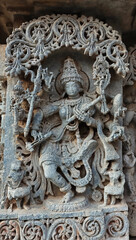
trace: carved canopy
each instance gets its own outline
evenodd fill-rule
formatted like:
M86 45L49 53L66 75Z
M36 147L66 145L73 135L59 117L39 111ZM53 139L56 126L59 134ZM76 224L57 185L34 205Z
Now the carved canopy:
M122 105L122 79L119 85L115 78L108 95L104 91L110 83L111 76L110 72L111 68L124 77L128 71L127 52L118 32L97 19L84 16L80 17L68 15L48 15L24 24L10 35L7 41L6 56L6 71L8 76L17 77L13 81L9 78L8 84L5 127L4 181L7 191L3 190L3 207L12 209L14 204L27 210L28 203L33 207L22 215L9 215L4 212L3 219L8 216L8 219L16 218L15 222L3 220L0 227L1 232L5 229L14 230L15 239L19 239L21 235L24 239L28 239L28 235L34 239L108 239L126 239L128 234L127 207L124 203L123 195L125 178L122 168L121 140L125 142L124 128L121 124L125 109ZM47 98L51 91L54 96L56 83L60 79L58 74L52 86L53 72L48 72L46 59L52 52L62 48L69 50L68 47L91 56L95 55L92 72L94 83L100 89L93 95L83 86L83 93L78 85L79 97L73 99L63 95L53 99ZM60 192L73 194L70 200L53 203L54 199L61 197ZM80 83L80 72L73 59L66 60L72 62L72 66ZM53 193L51 184L60 189L59 194L50 199L48 195ZM56 142L50 139L53 129L57 136ZM88 132L80 136L79 125ZM50 159L52 169L49 171L45 162ZM8 194L14 191L18 194L16 199ZM12 189L6 180L9 176L12 181ZM89 117L86 121L86 113L91 106ZM61 153L54 154L57 148L61 149ZM61 78L67 80L63 70ZM52 170L56 164L59 169ZM65 130L58 135L59 129ZM106 207L109 203L114 206ZM115 86L115 93L111 94ZM90 195L86 196L86 189ZM72 123L67 121L72 118ZM38 201L41 208L37 207ZM41 138L44 144L41 146ZM58 179L62 180L58 185ZM97 109L94 107L98 103ZM72 151L67 153L67 149ZM43 162L41 156L45 158ZM101 205L102 201L106 205ZM27 77L25 81L23 76ZM75 149L70 147L74 145ZM45 151L42 152L42 146ZM72 69L69 74L70 78ZM19 183L16 185L17 179Z
M6 71L8 75L13 76L18 76L22 71L26 75L31 74L31 81L33 81L33 74L32 67L37 66L53 51L59 49L64 46L66 47L70 47L74 49L82 51L90 56L94 54L98 56L95 63L101 58L101 62L105 62L109 64L109 68L114 68L116 72L121 74L124 78L128 69L128 65L125 61L127 54L125 46L122 42L119 33L106 24L96 19L95 20L91 17L82 16L78 18L77 16L65 15L55 15L47 16L49 15L38 18L36 21L35 19L28 23L23 23L21 27L15 30L9 37L7 41L6 58ZM96 64L94 64L94 80L95 78L95 72Z

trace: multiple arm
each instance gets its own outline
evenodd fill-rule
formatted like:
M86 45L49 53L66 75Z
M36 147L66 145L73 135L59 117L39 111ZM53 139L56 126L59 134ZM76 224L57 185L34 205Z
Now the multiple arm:
M43 136L41 132L40 131L40 127L44 117L44 113L45 113L46 113L45 117L48 118L48 117L53 115L59 111L59 107L57 106L47 106L44 110L44 112L41 109L36 110L36 111L33 118L31 130L31 136L35 137L34 138L34 140L38 140L37 139L42 137Z
M124 128L119 123L119 118L123 116L124 110L121 105L120 103L118 107L116 101L121 97L117 95L116 95L113 101L114 101L114 107L111 112L114 118L113 119L113 120L108 121L105 123L105 127L109 129L111 134L109 135L111 136L107 137L107 142L111 142L115 141L120 138L123 140L125 139ZM92 107L88 101L81 106L79 107L75 107L74 110L74 114L77 119L82 122L85 122L87 126L91 126L92 127L97 128L97 121L93 116L95 112L95 105L102 99L97 98L93 101L92 102ZM38 130L40 130L40 126L44 116L44 113L46 113L45 117L48 118L48 117L53 115L59 111L59 106L53 105L49 106L49 104L43 111L40 109L38 109L34 115L31 129L32 129L31 134L34 138L34 140L35 140L42 137L42 133ZM85 111L87 108L88 107L88 109L89 110ZM90 106L90 108L89 108L88 106ZM119 113L118 111L119 109Z
M120 138L121 140L125 140L126 139L124 131L124 127L122 127L119 123L119 119L124 116L124 111L125 113L126 109L122 107L121 100L121 96L122 95L118 94L114 97L113 102L113 108L111 109L111 113L113 116L113 120L108 120L110 121L105 122L105 127L109 129L110 133L111 133L109 137L107 137L107 142L111 142L115 141ZM93 114L92 114L91 109L86 112L82 106L79 110L77 107L74 111L75 116L76 114L77 119L81 121L86 123L89 126L96 128L97 126L97 121L92 115L94 115L95 111L94 110ZM100 119L99 119L100 121L102 120ZM87 103L86 104L87 106Z

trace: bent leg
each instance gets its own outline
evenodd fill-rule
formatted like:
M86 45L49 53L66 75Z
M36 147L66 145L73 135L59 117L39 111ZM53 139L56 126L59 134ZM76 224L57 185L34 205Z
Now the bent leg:
M116 196L112 195L111 198L111 205L115 205L116 201Z
M57 172L57 168L56 164L49 164L47 165L44 161L42 165L43 166L44 174L45 178L49 179L50 181L58 187L59 187L60 191L62 192L66 192L66 196L65 194L63 202L67 202L71 200L71 199L74 195L74 194L71 189L71 185Z
M27 205L29 200L30 200L30 195L28 195L24 197L23 208L27 210L31 208Z
M61 189L65 188L65 186L69 185L65 179L57 172L57 166L54 164L47 165L45 162L41 165L43 166L44 174L45 178L49 179L49 180Z
M106 206L108 202L108 193L104 192L104 206Z

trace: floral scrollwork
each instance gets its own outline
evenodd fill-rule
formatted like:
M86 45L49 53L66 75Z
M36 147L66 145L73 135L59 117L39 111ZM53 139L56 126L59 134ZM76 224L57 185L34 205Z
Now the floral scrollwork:
M92 199L96 202L100 202L102 199L102 193L98 190L95 189L92 194Z
M42 222L38 221L30 221L26 222L23 228L22 233L24 239L27 240L45 240L46 238L47 233L45 225Z
M128 55L127 60L128 61L130 70L126 76L126 78L124 80L124 85L133 85L134 83L135 80L136 82L136 46L132 47L134 48L130 48Z
M50 41L51 37L52 37L52 33L49 22L45 22L44 20L40 20L38 21L34 21L30 24L27 26L26 31L26 39L27 37L28 41L32 42L37 43L39 42L39 40L44 38L45 43L48 43L46 42Z
M8 49L7 47L6 53L9 58L9 62L8 66L6 63L6 72L11 75L11 77L19 75L21 72L22 71L26 72L26 66L23 64L27 61L28 61L31 55L31 51L30 48L25 41L16 39L16 40L10 42L9 47Z
M121 41L117 40L116 41L112 41L108 46L107 49L106 53L107 51L107 57L113 62L111 66L112 67L113 67L118 74L122 74L123 77L125 77L127 72L129 71L129 67L128 69L129 64L124 61L126 59L127 55L127 51L125 49L124 51L125 47L125 46Z
M62 47L63 45L67 47L70 45L73 45L75 40L77 37L78 32L80 31L80 28L77 21L74 17L68 16L61 15L63 16L61 17L54 22L53 29L55 34L58 38L58 41Z
M127 52L125 46L122 42L119 33L106 24L105 24L97 19L89 18L83 16L79 18L75 15L67 15L49 15L35 19L31 22L23 24L20 28L15 30L9 37L7 41L6 60L6 69L7 75L14 76L18 76L22 71L26 74L29 69L34 66L38 66L51 52L61 48L63 46L67 47L71 46L74 50L83 50L84 54L88 54L89 56L102 54L110 61L110 67L113 67L117 73L120 73L124 78L128 70L128 65L125 61L127 56Z
M4 221L0 222L0 239L3 240L19 240L20 238L20 231L19 226L17 222L13 220L9 220L11 221Z
M99 236L99 238L104 236L105 231L104 228L105 230L104 225L104 217L100 216L102 217L89 217L84 220L82 229L86 236L91 237L93 237L93 239L97 239Z
M118 212L120 213L111 213L106 216L106 220L107 232L109 236L114 237L121 237L125 235L127 231L128 227L128 221L127 216L122 213Z
M74 221L70 219L57 219L52 225L49 230L47 240L51 240L49 239L56 240L72 240L76 239L77 232L76 225Z

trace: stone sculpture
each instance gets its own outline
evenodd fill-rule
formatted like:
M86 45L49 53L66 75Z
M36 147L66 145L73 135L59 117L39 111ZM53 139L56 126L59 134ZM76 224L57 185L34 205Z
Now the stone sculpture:
M123 105L122 94L122 78L111 77L110 69L113 68L116 72L124 77L128 71L128 65L125 61L127 52L119 34L106 24L84 16L80 17L68 15L53 15L42 17L29 23L24 23L20 29L16 29L9 38L6 53L6 72L9 77L8 84L9 88L8 105L6 114L7 118L5 125L11 121L12 129L7 140L5 137L5 170L2 179L8 179L9 173L6 166L11 166L11 171L15 177L19 176L14 172L15 164L11 164L8 158L10 152L19 165L18 173L21 177L15 190L12 186L8 186L8 200L16 200L17 208L21 205L24 209L30 205L30 210L24 215L15 216L16 221L7 222L3 221L0 227L2 233L4 226L15 228L14 232L23 238L27 240L31 228L35 239L101 239L127 239L128 235L127 206L122 200L123 196L125 180L123 169L121 149L122 141L126 143L126 135L122 121L125 116L126 109ZM38 205L40 206L38 215L34 214ZM14 195L14 191L20 193L22 187L22 195ZM75 53L75 50L79 51L79 60ZM94 61L90 65L89 58ZM15 140L10 142L11 138Z
M14 161L16 162L12 163L11 168L7 181L5 188L4 197L2 200L1 205L2 209L4 207L9 208L9 206L12 211L13 209L13 205L16 204L19 209L22 207L26 209L28 209L28 208L27 204L30 199L31 186L27 186L23 181L25 176L25 173L23 169L21 169L21 166L22 162L20 161ZM23 199L23 206L21 206L21 203Z
M124 167L124 171L126 179L126 188L125 197L128 205L129 211L130 232L130 236L136 236L135 224L136 214L136 203L135 205L136 199L136 189L135 178L136 174L135 170L136 156L136 150L135 146L136 140L136 110L136 102L135 98L136 94L136 81L135 83L136 78L135 74L136 58L135 56L136 52L135 47L131 48L128 55L128 62L130 66L130 70L126 76L124 84L126 84L126 87L124 87L124 103L127 108L126 117L125 115L124 121L125 129L127 136L127 140L123 146L123 153Z
M136 158L132 149L130 142L130 139L128 143L127 141L127 151L124 151L124 155L123 158L124 162L125 174L128 186L131 193L132 197L136 195L136 189L134 177L135 169Z
M105 172L108 167L108 161L115 160L119 158L119 157L114 148L110 143L118 139L124 137L124 128L118 124L116 108L120 109L120 114L122 114L121 106L115 106L119 101L120 95L115 96L114 103L114 116L116 116L116 121L107 121L106 123L110 131L110 136L106 138L103 133L102 126L103 123L98 116L94 117L96 111L95 107L98 103L103 101L104 96L100 95L92 101L92 99L84 95L83 80L79 74L73 59L67 58L64 63L63 69L60 81L64 89L63 97L65 93L68 97L53 103L53 105L46 106L49 112L49 116L56 114L58 112L61 120L61 124L52 128L45 133L39 132L42 121L44 117L48 118L47 111L38 110L34 116L31 129L31 134L34 139L33 143L27 143L27 150L33 151L35 146L45 141L41 146L39 162L43 169L45 178L49 180L59 188L61 192L65 192L66 194L62 200L62 202L69 202L74 195L72 189L72 185L76 187L76 191L80 193L85 192L87 184L92 181L92 171L89 162L93 154L99 146L98 142L94 138L93 129L96 128L98 132L100 139L103 137L104 154L106 155L106 160L102 167ZM89 126L89 131L86 137L82 137L79 128L83 121L85 123L85 127ZM84 166L86 174L85 174L84 178L81 178L80 166ZM57 171L58 167L64 174L65 178ZM123 183L122 185L121 196L123 193ZM119 98L116 104L115 98ZM109 149L109 147L111 151L109 155ZM118 175L116 171L114 175ZM119 191L118 190L117 186L114 187Z
M106 186L105 185L104 194L104 202L105 206L107 204L108 196L109 195L111 195L111 200L110 204L115 204L116 200L117 199L119 199L117 198L123 199L124 185L125 181L125 177L123 173L119 170L117 165L113 165L112 170L107 173L108 174L110 179L110 183Z

